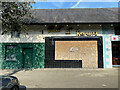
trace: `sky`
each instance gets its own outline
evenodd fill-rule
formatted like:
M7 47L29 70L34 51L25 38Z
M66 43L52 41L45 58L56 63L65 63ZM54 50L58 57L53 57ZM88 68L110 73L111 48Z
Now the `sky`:
M77 0L71 1L73 0L66 0L68 1L62 0L61 1L57 0L59 1L55 0L58 2L56 2L53 0L47 0L49 1L45 0L43 0L38 2L37 3L37 0L35 4L32 4L34 10L35 9L61 9L76 8L118 8L118 4L119 6L118 2L120 1L114 0L99 0L101 1L97 0L91 0L93 1L87 0L88 1L82 0Z

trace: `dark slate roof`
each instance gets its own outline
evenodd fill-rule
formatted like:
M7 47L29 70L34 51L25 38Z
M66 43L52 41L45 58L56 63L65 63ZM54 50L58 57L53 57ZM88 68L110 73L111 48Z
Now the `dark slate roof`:
M118 8L88 8L84 9L35 9L31 10L32 13L34 17L34 19L31 19L30 22L33 23L101 23L110 22L108 23L115 22L119 22L118 17ZM25 19L25 22L29 21Z

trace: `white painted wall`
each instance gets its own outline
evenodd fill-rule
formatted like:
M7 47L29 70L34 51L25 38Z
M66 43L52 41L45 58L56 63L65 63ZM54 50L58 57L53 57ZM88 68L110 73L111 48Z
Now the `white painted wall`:
M3 42L15 42L20 43L25 42L23 43L28 42L40 42L44 43L45 41L45 37L58 36L76 36L76 30L71 30L71 34L65 34L66 30L66 28L64 28L60 31L62 32L52 32L48 33L48 30L44 27L46 26L34 25L30 25L29 27L28 25L27 31L28 29L27 33L28 31L28 36L25 32L21 32L20 37L21 38L14 38L16 37L11 38L11 34L9 33L4 35L0 35L0 43ZM80 32L98 32L98 36L102 36L102 26L96 25L87 26L89 25L83 25L81 26L80 27ZM42 29L44 32L44 34L42 34Z

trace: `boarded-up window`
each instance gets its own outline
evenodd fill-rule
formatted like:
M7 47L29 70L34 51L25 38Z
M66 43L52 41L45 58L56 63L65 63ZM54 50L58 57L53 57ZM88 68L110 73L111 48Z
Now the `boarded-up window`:
M98 67L98 52L97 45L97 41L55 41L55 60L82 60L82 66L85 67Z

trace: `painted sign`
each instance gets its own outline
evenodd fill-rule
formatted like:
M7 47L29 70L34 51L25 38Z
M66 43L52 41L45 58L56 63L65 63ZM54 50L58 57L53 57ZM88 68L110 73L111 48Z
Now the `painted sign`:
M120 36L112 36L112 41L120 41Z
M68 30L64 33L66 34L70 34L70 30Z
M97 36L98 32L80 32L78 31L76 36Z

